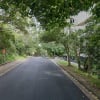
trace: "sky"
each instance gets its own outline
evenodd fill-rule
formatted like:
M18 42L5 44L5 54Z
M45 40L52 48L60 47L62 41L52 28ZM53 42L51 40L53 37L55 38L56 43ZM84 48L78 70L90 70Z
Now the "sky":
M82 11L80 13L75 16L72 16L73 19L74 17L74 22L72 27L71 25L71 28L74 32L74 30L83 29L85 28L85 25L81 26L77 26L78 24L83 22L91 16L92 15L88 12ZM68 28L65 28L65 32L68 31Z
M78 24L85 21L85 20L91 16L91 14L89 12L81 11L79 14L73 17L75 21L75 24Z
M78 14L79 15L73 16L75 22L74 23L75 26L73 27L74 30L83 29L85 28L85 25L81 26L77 26L75 25L79 25L78 24L83 22L91 16L92 15L88 12L82 11Z
M76 30L80 29L84 29L86 27L84 26L77 26L75 25L77 25L82 22L83 22L92 15L88 12L82 11L78 14L79 15L73 16L75 22L74 23L75 26L73 27L71 28L74 28ZM33 17L33 19L35 22L37 31L39 31L40 23L38 22L37 21L35 17Z

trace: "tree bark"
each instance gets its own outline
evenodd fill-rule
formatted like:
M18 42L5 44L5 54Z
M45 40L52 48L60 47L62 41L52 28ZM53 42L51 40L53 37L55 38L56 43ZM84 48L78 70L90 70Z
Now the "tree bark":
M74 47L75 49L75 53L78 65L78 69L81 70L80 57L80 51L78 55L77 50L77 49L78 48Z
M91 65L92 67L91 62L91 57L88 53L88 69L87 70L90 75L91 72Z
M65 50L66 48L67 56L68 66L71 66L70 59L70 52L68 43L66 44L64 44Z

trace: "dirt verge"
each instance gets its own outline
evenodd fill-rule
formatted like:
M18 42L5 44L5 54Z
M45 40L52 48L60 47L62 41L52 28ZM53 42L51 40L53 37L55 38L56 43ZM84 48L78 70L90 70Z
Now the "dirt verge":
M0 76L4 75L5 74L14 68L21 64L24 60L15 60L17 61L7 63L0 65Z
M91 84L90 79L89 81L90 76L86 77L82 75L81 75L78 73L76 73L74 68L73 67L69 67L61 66L60 64L61 69L62 68L74 78L88 90L91 91L91 96L92 94L95 95L97 98L97 100L100 100L100 88L97 88L95 85Z

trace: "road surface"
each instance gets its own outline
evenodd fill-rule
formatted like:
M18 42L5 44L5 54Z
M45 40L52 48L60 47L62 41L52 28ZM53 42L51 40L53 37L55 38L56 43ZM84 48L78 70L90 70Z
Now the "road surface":
M0 77L0 100L89 100L81 91L66 75L62 72L60 68L55 65L54 63L49 60L45 58L39 57L34 57L30 58L20 65L16 67L16 68L4 75Z

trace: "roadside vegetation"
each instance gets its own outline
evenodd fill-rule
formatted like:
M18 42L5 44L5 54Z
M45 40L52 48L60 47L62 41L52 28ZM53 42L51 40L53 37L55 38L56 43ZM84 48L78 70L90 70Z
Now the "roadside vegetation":
M100 92L100 80L99 80L97 75L92 75L91 73L91 75L87 73L80 70L78 70L77 66L73 64L70 66L68 66L68 62L63 60L57 60L57 64L60 66L68 73L82 84L90 91L94 94L99 98L100 98L100 94L99 96Z
M53 30L42 34L41 39L44 42L48 42L48 44L54 41L56 42L54 42L57 48L57 44L58 44L62 45L63 49L64 52L60 55L59 54L61 53L57 54L57 50L55 50L55 48L53 52L55 52L56 56L61 56L62 55L63 58L64 54L66 54L66 56L67 59L65 59L69 61L68 62L69 67L71 65L71 61L73 61L77 62L78 66L78 69L88 73L91 74L97 74L99 79L100 75L100 42L99 40L100 36L99 31L100 29L98 19L100 18L94 18L92 15L92 17L88 19L87 23L86 28L82 30L83 29L75 31L70 31L70 35L67 31L65 33L63 32L62 31L59 27L54 30L50 29ZM52 38L52 33L55 34L55 39L53 36ZM50 46L48 47L52 49L54 48ZM54 53L51 52L52 53L55 57ZM83 66L83 68L80 67Z
M13 61L13 60L18 58L20 56L25 57L23 56L32 55L32 53L34 53L36 49L36 44L35 46L36 42L35 44L35 38L33 41L32 36L32 34L35 34L33 33L31 34L23 34L21 30L16 29L16 28L9 24L5 24L4 23L0 24L0 63L4 63L6 62Z
M14 60L19 58L20 57L24 57L37 54L39 53L39 48L38 44L39 39L37 35L38 34L36 30L35 20L34 18L26 17L22 17L21 13L17 12L16 11L16 15L10 16L6 15L10 13L5 12L5 10L4 9L0 9L1 10L0 21L0 64L5 63L10 61L14 61Z

